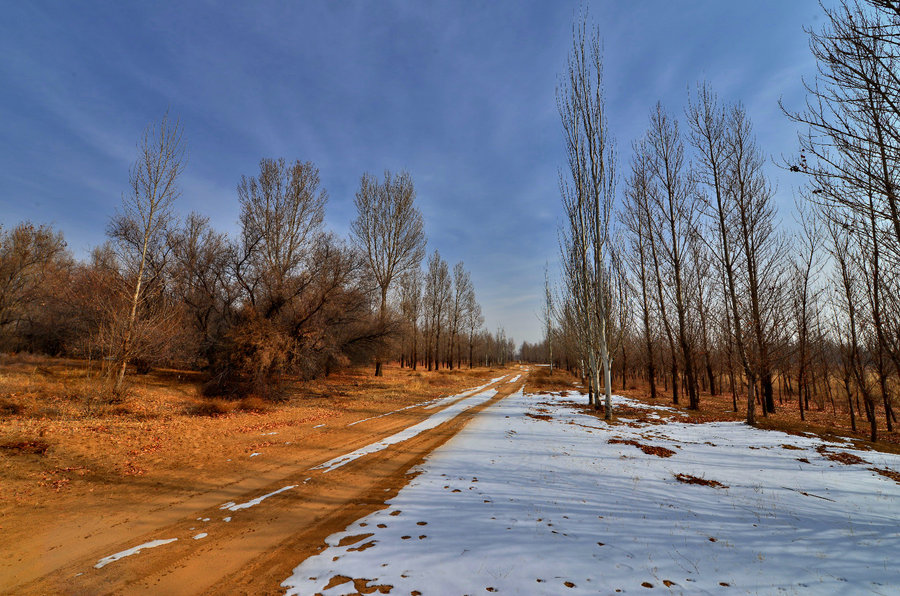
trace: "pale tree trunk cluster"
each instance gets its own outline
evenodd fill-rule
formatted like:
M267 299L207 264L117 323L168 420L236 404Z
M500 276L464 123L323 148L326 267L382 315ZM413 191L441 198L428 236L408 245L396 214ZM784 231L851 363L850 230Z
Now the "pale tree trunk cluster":
M560 188L566 218L561 240L564 287L560 317L571 317L576 349L582 373L587 375L590 387L589 398L593 406L599 410L601 383L603 388L605 417L612 417L611 391L613 358L622 335L619 315L627 305L625 287L611 241L612 211L615 197L616 155L608 129L604 105L602 61L599 32L589 30L586 17L573 28L573 46L568 59L566 72L557 91L557 102L562 122L567 154L567 171L560 175Z

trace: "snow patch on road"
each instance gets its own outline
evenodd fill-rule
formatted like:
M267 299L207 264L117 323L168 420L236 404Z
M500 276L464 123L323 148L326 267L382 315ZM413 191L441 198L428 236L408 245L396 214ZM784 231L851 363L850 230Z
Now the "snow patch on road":
M497 394L497 390L489 390L461 400L450 406L432 415L423 421L407 428L381 440L344 455L334 458L311 469L321 469L325 473L340 467L365 455L381 451L392 445L408 440L420 434L456 417L464 411L490 400Z
M102 568L110 563L114 562L123 558L140 553L144 549L153 548L177 541L177 538L154 540L114 554L101 559L93 566L98 569Z
M237 511L249 508L258 505L264 500L273 496L294 488L298 485L290 485L241 504L235 504L233 501L220 506L220 509L226 509L230 511Z
M472 396L504 378L505 375L494 378L480 386L467 390L464 392L459 394L433 400L431 402L427 402L423 409L434 409L445 405L464 397Z

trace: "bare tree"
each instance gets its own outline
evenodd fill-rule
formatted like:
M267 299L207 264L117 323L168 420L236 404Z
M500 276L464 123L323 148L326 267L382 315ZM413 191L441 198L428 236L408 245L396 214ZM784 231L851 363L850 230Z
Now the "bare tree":
M484 319L481 307L477 301L474 288L466 297L465 315L464 319L468 337L469 364L469 368L474 367L474 348L477 334L484 324Z
M462 262L458 262L453 268L453 296L450 304L449 323L449 343L447 359L450 368L453 369L453 346L457 348L457 366L461 368L461 356L460 333L465 317L465 309L468 303L468 296L474 292L470 274L466 271Z
M440 256L436 249L428 261L428 268L426 273L424 294L426 326L426 356L427 368L431 371L433 363L435 369L439 369L440 359L441 335L448 317L447 308L451 295L451 279L447 263Z
M62 234L44 226L36 227L29 223L21 223L11 230L5 231L0 226L0 333L19 324L28 310L40 300L42 282L54 266L54 262L65 256L65 244Z
M192 328L196 336L198 356L209 363L212 350L221 339L227 323L232 315L238 300L237 288L229 273L231 245L225 234L218 233L211 229L206 218L192 212L187 218L182 227L170 236L172 247L172 291L185 310L188 318L187 324Z
M705 212L715 231L714 253L722 273L731 346L735 346L747 386L747 423L755 424L756 392L760 389L765 412L774 412L772 372L773 346L777 343L780 324L778 317L782 309L784 263L786 246L776 227L773 192L762 171L763 158L754 138L749 120L740 105L727 109L720 107L714 94L705 85L700 87L696 100L689 105L688 112L692 143L698 155L697 180L708 192L702 195Z
M410 349L407 356L408 365L415 371L417 367L418 353L419 320L422 314L423 298L423 283L421 269L417 267L405 273L400 279L400 308L405 324L405 334L410 345Z
M319 189L319 170L310 162L302 163L298 160L289 166L284 159L261 159L259 177L242 177L237 189L241 207L241 238L236 248L233 260L234 274L250 304L261 312L264 318L272 318L310 283L309 275L304 274L309 268L316 247L322 239L322 225L328 193Z
M809 374L811 367L811 341L820 298L821 289L817 287L816 279L822 266L822 255L824 231L818 218L798 203L800 230L797 249L791 261L791 309L796 340L797 358L797 379L798 405L802 420L805 420L805 411L809 406L810 389Z
M772 369L773 350L780 327L777 317L782 310L786 245L776 226L776 210L773 190L762 170L764 159L754 137L749 119L741 105L731 107L729 115L729 133L727 139L730 157L728 192L732 195L735 209L735 226L741 259L739 265L745 285L744 293L748 301L748 320L753 334L752 353L762 391L764 413L774 412Z
M650 197L655 216L649 219L655 228L654 235L659 247L658 251L669 274L670 283L664 284L666 288L671 288L671 299L677 315L677 337L687 384L690 409L699 409L699 400L693 347L690 335L688 313L689 306L686 291L686 279L690 256L690 243L697 225L698 207L692 181L688 175L684 152L684 147L676 121L669 116L658 103L650 118L650 125L646 139L648 154L647 168L652 182Z
M388 291L394 279L405 272L419 267L425 253L425 238L422 215L415 206L415 189L409 173L404 171L396 176L385 170L384 181L380 183L367 173L363 175L355 200L358 215L351 225L351 231L354 242L364 254L370 269L381 292L381 298L379 314L382 325L386 325ZM382 361L380 351L376 357L376 376L382 376Z
M625 205L622 214L623 222L631 242L631 249L628 253L631 263L631 268L637 276L640 289L641 319L645 352L647 375L650 391L650 397L655 400L657 396L654 346L653 319L648 241L648 228L650 224L646 219L649 188L649 182L646 169L641 163L637 154L633 160L631 174L628 178L625 196Z
M122 209L111 221L108 232L117 244L124 262L130 271L131 286L130 311L121 330L118 370L113 391L121 391L127 366L134 353L136 329L146 285L162 272L147 266L163 249L165 236L173 218L173 204L180 194L177 182L185 164L185 150L182 138L182 129L178 121L171 122L167 113L158 124L147 126L138 145L138 157L130 171L130 192L123 196Z
M868 208L868 191L872 192L878 217L889 229L889 245L895 259L900 257L900 150L900 15L894 3L881 0L842 0L836 7L824 9L826 19L821 31L809 31L811 50L818 63L818 74L814 82L806 84L809 97L805 111L785 113L794 120L807 126L809 132L800 136L800 161L791 165L791 170L809 173L818 200L844 206L863 215Z
M548 269L545 265L545 300L542 312L542 321L544 325L545 339L547 346L550 376L552 376L553 370L553 321L554 317L553 300L553 294L551 288Z
M655 289L653 297L659 319L662 323L669 348L670 368L673 401L674 405L679 403L678 362L674 325L670 315L669 299L665 290L663 252L657 228L654 222L657 217L651 199L653 184L650 169L650 150L646 139L636 143L632 167L633 177L640 180L640 185L634 188L638 191L632 197L634 206L639 212L638 216L643 218L646 245L649 250L649 262L652 266L652 271L648 272L648 276L653 282Z
M588 30L587 16L583 15L582 20L573 27L573 44L567 62L567 70L557 90L557 103L564 131L568 170L567 175L560 175L560 188L567 219L561 242L563 266L582 329L582 343L595 390L599 388L601 368L605 393L605 417L612 417L611 385L612 350L609 342L616 307L609 302L612 279L612 253L609 243L616 178L615 168L616 158L614 144L608 131L603 91L602 50L598 29ZM599 400L594 399L594 405L599 408Z
M861 347L859 329L858 304L864 302L859 295L859 276L853 265L849 237L832 216L826 224L828 230L830 243L828 249L836 265L836 286L837 302L842 308L848 330L849 347L848 352L849 367L857 387L863 397L867 419L870 424L870 441L877 442L877 421L875 415L875 405Z

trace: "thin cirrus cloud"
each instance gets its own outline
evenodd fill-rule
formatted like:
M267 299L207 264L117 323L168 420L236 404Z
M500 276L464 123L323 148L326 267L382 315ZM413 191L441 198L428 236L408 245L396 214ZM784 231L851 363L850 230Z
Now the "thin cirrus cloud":
M545 263L557 269L557 228L561 215L557 179L565 159L554 93L571 44L572 24L583 8L578 2L509 2L262 2L225 5L210 2L88 3L19 2L6 6L0 26L0 115L4 122L0 152L0 221L5 227L23 219L53 224L64 232L74 253L81 258L103 240L107 221L119 204L141 130L168 110L183 123L189 152L179 210L205 214L220 231L236 232L238 208L235 187L241 175L254 175L261 157L309 160L317 165L330 198L326 218L329 229L345 236L354 213L353 196L362 172L408 169L414 178L430 244L451 263L462 260L471 272L491 330L502 326L517 340L539 341L542 334L539 320ZM802 106L801 77L815 74L802 26L818 26L821 12L816 1L736 3L711 0L675 3L652 0L639 3L595 2L584 5L603 35L609 124L618 144L620 175L627 171L631 143L644 132L650 108L659 100L673 114L680 117L690 88L707 79L726 101L742 100L753 118L764 152L776 156L794 151L795 132L776 105L781 96L789 106ZM782 205L790 205L792 182L772 165Z

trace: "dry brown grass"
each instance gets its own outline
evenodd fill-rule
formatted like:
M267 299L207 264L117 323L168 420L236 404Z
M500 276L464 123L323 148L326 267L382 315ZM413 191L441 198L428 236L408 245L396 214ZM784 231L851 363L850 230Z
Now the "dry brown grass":
M709 486L715 488L728 488L728 486L714 480L710 480L687 474L679 473L674 475L677 480L682 483Z
M611 444L627 444L641 449L645 454L649 454L664 458L670 457L674 455L675 451L663 447L647 445L631 439L626 439L614 438L606 441Z
M531 393L543 393L565 391L576 389L581 389L578 386L579 379L568 371L561 369L554 369L551 376L549 367L543 366L533 366L529 375L525 387L525 391Z
M498 371L485 368L432 372L384 366L384 377L375 379L372 368L346 370L311 382L288 381L288 399L276 404L252 396L239 401L205 398L199 392L204 378L196 372L162 369L143 375L129 375L127 391L117 397L108 390L110 384L97 363L24 355L0 355L0 527L11 508L33 506L46 498L48 489L63 496L75 490L92 491L142 478L152 479L155 472L176 475L217 465L259 441L261 434L278 430L282 437L293 428L303 429L342 415L361 418L468 389L498 375Z

